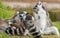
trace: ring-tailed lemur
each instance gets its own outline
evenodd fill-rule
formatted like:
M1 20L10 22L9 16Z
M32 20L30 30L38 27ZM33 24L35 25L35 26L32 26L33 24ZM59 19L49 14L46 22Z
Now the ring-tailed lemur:
M22 34L24 34L24 31L26 29L29 31L29 34L31 34L34 38L43 38L41 37L40 31L37 31L37 29L36 29L35 25L33 24L33 21L34 19L33 16L31 16L30 14L28 14L24 11L21 12L21 11L18 11L16 16L19 15L19 19L21 19L22 22L24 23L24 26L25 28L24 29L22 28L21 30L20 28L17 28L13 26L11 27L11 26L8 26L10 24L10 25L14 23L9 23L9 24L7 24L8 27L5 27L5 24L4 27L5 27L5 30L4 30L7 33L12 35L19 35L19 32L20 32L21 35L21 32L20 31L21 31L22 29L24 30L22 31L23 33ZM19 32L18 32L19 31Z
M23 10L23 14L21 11L21 14L19 10L18 12L19 12L20 19L21 17L25 27L34 38L41 38L41 35L39 30L38 32L33 22L34 21L34 17L33 16L29 14L24 11Z

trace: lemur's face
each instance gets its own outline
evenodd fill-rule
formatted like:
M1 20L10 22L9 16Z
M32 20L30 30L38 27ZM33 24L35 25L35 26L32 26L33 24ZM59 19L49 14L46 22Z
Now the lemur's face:
M41 8L42 7L42 3L40 2L39 2L35 5L34 9Z
M41 7L42 9L42 3L40 2L38 2L33 9L34 9L35 12L39 10Z
M25 19L27 12L25 11L17 11L17 16L18 14L20 19Z

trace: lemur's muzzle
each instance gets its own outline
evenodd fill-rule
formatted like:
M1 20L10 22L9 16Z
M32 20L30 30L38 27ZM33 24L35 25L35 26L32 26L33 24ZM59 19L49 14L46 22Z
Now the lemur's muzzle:
M33 9L34 12L37 13L39 12L37 12L38 10L36 5Z

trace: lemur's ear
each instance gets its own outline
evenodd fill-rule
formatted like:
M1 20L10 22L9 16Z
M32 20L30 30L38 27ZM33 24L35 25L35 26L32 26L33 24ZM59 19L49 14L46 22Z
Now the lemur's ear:
M28 12L24 11L25 14L28 14L26 13Z
M17 11L16 14L19 14L19 11Z
M27 16L29 13L26 13Z

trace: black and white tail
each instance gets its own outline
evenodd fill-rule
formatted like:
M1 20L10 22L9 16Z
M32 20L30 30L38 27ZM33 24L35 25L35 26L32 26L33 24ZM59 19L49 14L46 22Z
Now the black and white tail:
M37 30L34 24L33 25L33 20L34 20L32 16L28 14L28 16L27 14L24 22L25 26L33 37L36 38L42 38L39 30L38 32Z
M17 23L13 23L9 18L8 23L9 27L6 28L5 32L10 35L20 35L20 36L24 35L25 29L25 27L20 25L20 28L16 27L18 24Z
M24 34L25 30L25 28L17 28L13 26L14 27L8 27L5 31L7 34L12 35L17 35L22 36Z

